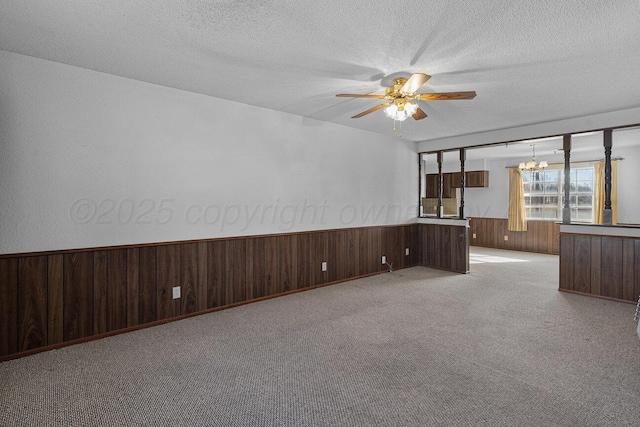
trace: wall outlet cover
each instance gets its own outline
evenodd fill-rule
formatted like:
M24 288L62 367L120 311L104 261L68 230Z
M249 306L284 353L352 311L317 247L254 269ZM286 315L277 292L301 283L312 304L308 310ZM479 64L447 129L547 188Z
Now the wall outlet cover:
M181 290L180 286L175 286L177 287L173 287L172 290L173 299L176 299L181 298Z
M504 237L504 241L508 241L508 237L506 234Z
M327 262L322 262L322 269L323 273L325 271L327 271Z
M474 234L472 236L474 240L476 237L476 233L472 233Z
M410 252L408 247L407 249L406 247L405 254L407 256L409 256L409 252Z
M382 264L386 264L386 256L382 256L382 262L381 262Z

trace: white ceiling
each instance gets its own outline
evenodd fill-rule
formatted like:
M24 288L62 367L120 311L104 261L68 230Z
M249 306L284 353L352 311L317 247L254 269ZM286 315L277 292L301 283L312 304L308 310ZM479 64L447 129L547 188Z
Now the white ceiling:
M421 71L433 76L422 91L432 92L477 90L478 96L473 100L421 103L429 117L417 123L411 119L403 124L403 138L421 141L640 107L640 0L564 0L560 1L472 0L410 0L398 2L358 0L325 1L205 0L57 0L5 0L0 3L0 49L162 85L287 112L392 136L392 121L379 111L357 120L349 117L377 104L377 100L334 98L338 92L379 93L398 75Z

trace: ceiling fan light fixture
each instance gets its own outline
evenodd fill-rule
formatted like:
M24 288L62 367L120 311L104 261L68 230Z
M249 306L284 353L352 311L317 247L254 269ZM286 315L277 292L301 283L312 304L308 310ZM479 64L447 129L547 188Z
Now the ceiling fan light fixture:
M386 116L396 121L403 121L414 114L417 110L418 106L413 103L408 103L399 106L394 103L384 108L384 112Z

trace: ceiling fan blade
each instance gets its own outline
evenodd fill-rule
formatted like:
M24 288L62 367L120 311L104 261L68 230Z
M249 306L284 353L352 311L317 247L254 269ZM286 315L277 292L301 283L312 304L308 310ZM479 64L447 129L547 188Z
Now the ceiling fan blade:
M456 100L473 99L476 95L476 91L468 91L464 92L456 92L434 93L428 93L416 94L415 99L422 101L447 100Z
M400 92L404 94L413 94L424 85L431 76L427 75L423 73L414 73L401 88Z
M419 106L416 111L412 116L415 120L419 120L423 119L427 117L427 115Z
M386 95L382 94L337 94L336 97L346 97L363 98L367 98L384 99Z
M366 115L381 109L391 104L392 103L384 103L373 107L356 115L351 117L352 118L359 118Z

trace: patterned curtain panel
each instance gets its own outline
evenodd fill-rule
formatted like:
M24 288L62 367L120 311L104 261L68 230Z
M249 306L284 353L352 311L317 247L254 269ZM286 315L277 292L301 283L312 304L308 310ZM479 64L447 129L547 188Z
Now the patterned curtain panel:
M508 231L527 231L527 223L525 213L525 207L523 183L521 174L518 168L509 168L509 201L508 224Z
M605 198L604 183L604 171L605 165L603 161L594 163L594 224L603 224L604 220L604 202ZM611 196L612 224L617 224L617 162L613 160L611 164L612 170L611 185L612 183Z

